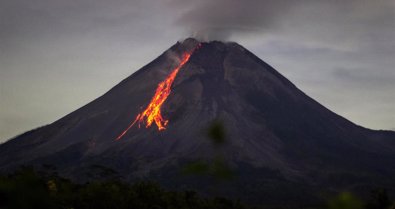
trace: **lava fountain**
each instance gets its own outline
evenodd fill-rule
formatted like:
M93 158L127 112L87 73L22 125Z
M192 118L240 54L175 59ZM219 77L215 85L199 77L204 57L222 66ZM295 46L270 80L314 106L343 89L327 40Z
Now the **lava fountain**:
M154 122L158 128L159 131L165 130L165 128L169 121L163 118L161 111L161 107L171 93L171 87L179 71L188 61L195 49L190 52L184 52L182 56L178 65L173 69L168 77L163 81L159 83L154 95L145 110L137 115L135 119L115 140L120 140L137 122L139 127L141 126L141 123L145 123L146 128L150 127Z

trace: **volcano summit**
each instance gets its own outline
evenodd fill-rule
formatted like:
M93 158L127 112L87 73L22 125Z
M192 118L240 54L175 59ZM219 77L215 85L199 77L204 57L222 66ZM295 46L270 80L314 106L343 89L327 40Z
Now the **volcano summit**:
M201 42L190 38L174 45L150 63L124 80L102 96L52 124L27 132L5 143L0 146L0 169L4 172L9 172L22 165L40 166L44 164L56 165L60 174L81 181L87 180L85 173L93 165L101 165L115 170L126 180L148 179L156 180L169 187L194 189L209 193L207 187L211 180L182 176L179 172L184 165L194 161L209 161L220 152L224 160L235 173L235 178L222 187L218 193L259 202L281 201L296 202L308 198L319 199L320 192L326 192L381 187L395 190L395 132L370 130L354 124L324 107L305 94L273 68L237 43ZM218 151L207 138L204 132L212 121L221 121L226 131L226 142ZM150 126L142 115L155 100L157 96L161 98L158 106L149 111L159 111L159 123ZM139 120L142 125L129 125ZM185 52L190 56L185 60Z

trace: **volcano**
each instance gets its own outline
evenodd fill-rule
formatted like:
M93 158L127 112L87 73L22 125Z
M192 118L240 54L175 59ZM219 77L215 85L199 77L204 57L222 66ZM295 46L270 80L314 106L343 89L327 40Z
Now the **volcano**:
M10 140L0 146L0 171L9 172L22 165L55 165L61 175L80 181L90 180L84 173L95 164L113 169L128 181L143 179L155 180L168 187L179 189L193 189L210 194L210 180L203 177L182 176L179 171L190 162L198 161L209 162L220 152L224 162L233 170L236 176L215 192L221 194L257 202L293 202L316 199L324 192L349 190L358 191L367 188L384 187L392 191L395 187L395 132L370 130L355 124L329 110L305 94L273 68L237 43L216 41L202 42L189 38L174 45L154 60L118 84L102 96L53 123L25 133ZM213 121L220 121L226 134L226 142L218 149L208 138L205 132ZM161 117L149 125L148 117L142 116L154 101L160 101L151 113ZM158 85L168 80L173 75L166 87ZM185 52L190 56L185 61ZM160 100L154 100L159 93Z

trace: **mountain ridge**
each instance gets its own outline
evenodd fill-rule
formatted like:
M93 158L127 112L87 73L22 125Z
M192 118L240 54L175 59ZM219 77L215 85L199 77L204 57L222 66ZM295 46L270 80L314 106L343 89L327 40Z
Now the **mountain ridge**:
M189 185L204 192L205 189L188 179L179 182L174 170L180 169L186 162L197 160L211 161L218 151L211 144L204 133L211 122L217 120L222 122L226 130L226 144L220 149L225 162L242 173L231 188L242 188L258 197L280 189L272 189L273 185L283 188L291 194L299 189L293 189L288 185L297 185L308 188L309 192L300 192L309 196L322 186L326 190L338 190L373 185L395 188L395 132L370 130L357 125L329 110L304 93L272 67L240 45L233 42L225 43L217 41L209 42L200 42L194 39L187 39L182 42L178 42L151 62L123 80L100 97L47 126L28 132L0 145L0 171L5 172L12 170L21 165L34 165L51 164L56 165L64 176L79 180L84 180L83 173L91 165L99 164L116 170L130 182L140 178L155 179L166 184L161 177L166 176L177 186ZM183 52L190 50L200 44L200 48L194 52L175 78L171 92L161 109L164 117L169 120L165 131L158 131L156 127L134 127L119 141L114 140L150 101L158 84L166 78L177 64ZM263 188L246 188L258 183ZM257 174L252 178L246 171ZM234 191L234 196L244 196ZM263 180L260 175L268 177Z

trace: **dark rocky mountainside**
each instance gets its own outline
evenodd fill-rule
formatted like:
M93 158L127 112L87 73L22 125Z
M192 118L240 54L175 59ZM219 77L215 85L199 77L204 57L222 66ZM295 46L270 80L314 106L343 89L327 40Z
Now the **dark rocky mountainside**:
M387 131L374 131L361 127L330 111L309 97L274 69L237 43L203 42L200 48L193 53L189 60L180 70L172 86L172 91L161 110L165 118L169 120L166 130L158 131L155 125L147 129L134 127L119 141L114 140L150 101L158 84L165 79L177 64L177 59L182 53L195 47L199 42L191 38L176 44L153 61L124 80L105 94L92 102L49 125L25 133L5 143L0 146L0 169L4 172L10 171L21 165L37 165L48 164L55 165L61 174L79 180L86 180L84 174L91 165L101 165L114 169L130 181L141 178L157 180L170 187L179 188L193 188L205 192L209 181L203 178L196 180L178 174L184 163L196 160L209 161L219 152L210 142L204 132L212 121L217 120L222 122L226 130L226 142L220 150L225 162L238 174L231 182L226 183L218 193L245 198L254 201L268 202L286 198L289 202L300 201L304 198L318 198L320 192L346 190L357 190L382 186L391 189L395 189L395 132Z

